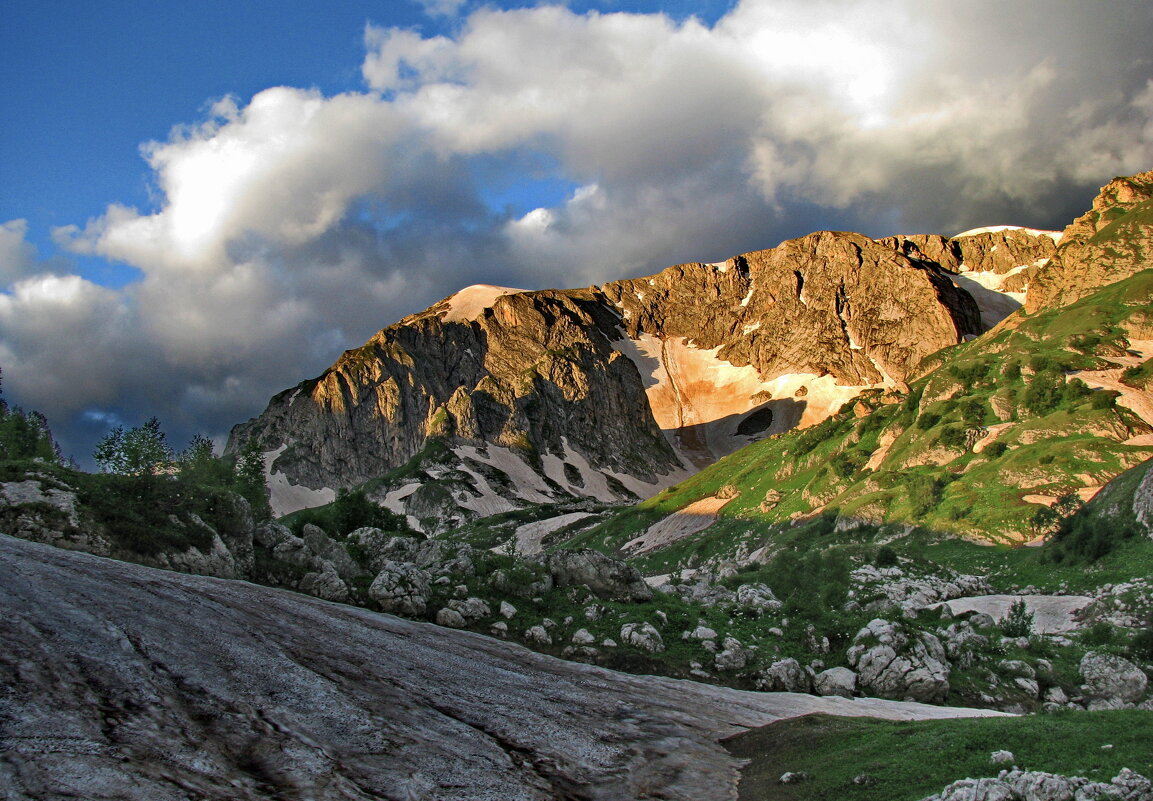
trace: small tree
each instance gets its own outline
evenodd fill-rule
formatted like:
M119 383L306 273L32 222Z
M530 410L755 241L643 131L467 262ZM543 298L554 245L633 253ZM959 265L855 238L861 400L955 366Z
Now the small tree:
M1011 604L1008 612L1000 622L1000 628L1003 634L1008 637L1029 637L1033 632L1034 614L1028 610L1028 606L1024 600L1018 600Z
M126 431L121 426L117 426L98 442L92 456L104 472L135 476L154 475L170 470L174 460L174 455L161 428L157 417L151 417L142 425Z
M245 441L237 455L235 466L236 489L250 504L254 517L258 521L271 520L270 494L266 478L266 469L264 455L256 439L251 437Z
M201 434L194 434L187 448L180 454L178 461L179 474L182 478L200 485L231 488L235 483L235 475L229 462L215 455L213 442L207 437Z

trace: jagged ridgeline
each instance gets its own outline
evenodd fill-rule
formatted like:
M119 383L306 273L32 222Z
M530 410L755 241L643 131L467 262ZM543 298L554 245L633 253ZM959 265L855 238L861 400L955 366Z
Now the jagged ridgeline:
M874 240L852 233L820 232L717 264L686 264L646 277L575 290L526 291L474 285L385 329L320 375L274 397L263 414L233 429L230 449L254 436L267 455L275 511L283 513L332 501L338 488L367 484L373 497L431 533L456 528L472 519L581 498L616 503L649 499L645 521L697 504L707 518L754 515L776 523L833 511L842 522L900 520L979 537L1018 541L1037 535L1033 513L1071 491L1087 496L1111 477L1150 455L1148 399L1138 380L1150 323L1147 264L1153 172L1110 182L1086 214L1061 233L1000 226L953 236L917 235Z

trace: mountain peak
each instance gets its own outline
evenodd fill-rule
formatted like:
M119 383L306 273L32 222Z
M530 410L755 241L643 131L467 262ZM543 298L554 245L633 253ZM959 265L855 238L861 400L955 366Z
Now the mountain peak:
M527 291L522 289L486 284L475 284L464 288L445 299L441 304L447 304L447 309L444 315L445 322L464 322L476 320L486 309L491 308L498 298Z

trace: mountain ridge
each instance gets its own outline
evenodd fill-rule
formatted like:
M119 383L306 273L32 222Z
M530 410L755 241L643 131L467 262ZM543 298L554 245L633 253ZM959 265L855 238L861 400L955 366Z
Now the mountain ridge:
M255 435L267 453L275 506L281 512L332 500L337 488L375 479L419 454L432 437L444 438L453 447L499 452L502 464L515 457L543 478L538 493L552 499L588 495L607 501L645 497L756 438L821 421L865 388L899 385L932 352L976 335L1017 301L995 281L977 301L961 284L1015 270L988 254L1021 252L1007 261L1036 261L1052 234L998 231L967 236L963 242L931 237L874 240L847 232L819 232L716 264L680 264L656 274L578 290L521 291L483 285L469 287L380 331L360 348L348 351L324 374L275 396L263 414L233 429L228 449ZM940 253L946 267L926 257L921 248ZM989 308L989 297L1002 304L1000 313Z

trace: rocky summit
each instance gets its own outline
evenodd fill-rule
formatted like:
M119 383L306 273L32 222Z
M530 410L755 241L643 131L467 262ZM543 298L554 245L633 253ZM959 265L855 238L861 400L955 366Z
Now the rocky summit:
M867 387L901 387L927 355L978 335L1022 304L1025 272L1052 255L1056 234L1001 228L945 237L898 237L876 241L857 234L823 231L717 264L681 264L652 276L575 290L524 291L483 285L470 287L379 332L361 347L346 352L323 374L276 395L261 415L234 428L230 451L254 437L267 456L274 508L280 513L332 501L336 490L385 476L440 449L440 467L424 479L459 479L439 501L412 481L386 482L376 498L415 521L466 508L475 516L563 498L586 497L613 502L646 497L753 440L822 421Z

